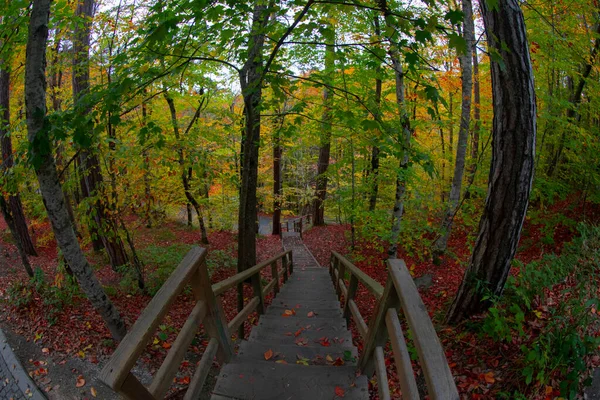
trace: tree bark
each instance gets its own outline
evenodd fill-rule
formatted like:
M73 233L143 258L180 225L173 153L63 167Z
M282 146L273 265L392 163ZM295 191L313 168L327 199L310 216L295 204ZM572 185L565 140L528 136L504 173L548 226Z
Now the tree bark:
M379 161L380 149L377 144L373 146L371 154L371 160L369 174L370 180L369 207L369 211L374 211L376 208L379 185L379 169L380 159ZM382 91L381 66L376 67L375 94L375 110L379 119L381 112L381 101ZM375 15L374 19L375 33L378 38L381 34L379 16ZM380 140L376 136L375 141Z
M10 75L6 61L0 59L0 142L2 154L2 172L6 177L8 171L14 166L12 142L10 131ZM12 193L8 197L8 207L13 225L11 231L15 237L15 242L19 243L23 251L28 255L38 256L29 232L18 190L9 188L8 191Z
M401 148L399 156L399 167L396 178L395 200L392 215L392 226L390 238L390 245L388 249L388 259L395 259L397 256L398 242L404 208L404 199L406 191L406 174L408 166L412 133L407 109L405 99L405 94L404 73L402 64L400 60L400 52L398 44L390 36L386 34L387 39L390 43L389 54L394 69L396 101L398 110L399 120L398 141ZM387 4L387 0L378 0L379 7L383 10L386 24L390 31L395 31L391 13Z
M22 261L24 267L28 276L33 277L33 271L27 255L22 245L22 240L18 233L8 204L2 195L0 195L0 208L3 216L15 241L16 246Z
M432 252L434 263L438 264L440 256L446 251L448 241L451 231L454 218L458 208L460 198L465 165L469 132L471 113L472 81L472 49L475 43L474 26L471 0L462 0L462 10L464 15L463 30L463 37L467 44L467 48L465 53L459 55L462 85L461 89L462 93L461 118L456 153L456 158L454 172L447 209L441 227L440 237L435 241Z
M506 0L498 3L495 9L491 9L485 0L480 0L489 47L495 49L502 58L502 64L492 59L491 68L494 112L492 147L492 163L489 177L488 192L476 242L468 267L456 297L446 317L447 323L456 323L477 313L485 311L491 303L483 296L501 296L518 243L528 204L533 179L536 131L536 104L533 75L523 15L518 0Z
M121 341L127 331L118 311L106 295L101 285L95 276L79 245L68 214L62 189L59 181L54 158L48 150L50 146L50 138L45 134L46 114L46 81L45 74L49 16L51 0L33 0L30 18L26 55L25 78L25 91L27 118L28 138L31 144L30 150L43 199L57 243L69 265L94 308L100 313L114 338Z

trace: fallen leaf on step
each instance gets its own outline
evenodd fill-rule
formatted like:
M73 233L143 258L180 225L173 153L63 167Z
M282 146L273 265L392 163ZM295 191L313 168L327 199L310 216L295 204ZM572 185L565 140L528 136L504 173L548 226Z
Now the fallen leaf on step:
M335 389L335 395L338 397L344 397L345 395L345 390L342 388L338 386L336 386Z
M269 360L273 357L273 353L272 349L267 350L264 354L264 356L265 360Z
M308 311L307 317L310 318L314 317L315 315L316 314L312 311L310 311L309 313Z
M90 391L92 396L95 397L97 397L97 392L95 388L93 387L91 387Z
M77 377L76 386L78 388L82 387L87 383L82 375L79 375L78 379Z

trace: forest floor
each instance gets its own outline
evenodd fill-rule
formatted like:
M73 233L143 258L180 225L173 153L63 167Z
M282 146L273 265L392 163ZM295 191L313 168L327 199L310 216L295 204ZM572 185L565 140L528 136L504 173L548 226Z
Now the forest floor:
M23 285L29 281L21 265L4 221L0 219L0 300L0 324L12 341L18 341L19 355L24 366L50 398L109 398L94 377L116 347L100 317L81 295L69 296L65 279L58 265L56 248L48 223L36 223L34 236L39 255L31 258L32 264L43 272L46 287L59 287L52 296L44 295ZM518 388L520 372L514 361L525 338L518 338L511 344L499 345L466 329L464 325L451 328L443 327L443 316L460 284L476 232L457 220L449 244L449 255L437 266L431 263L425 240L414 239L410 254L401 246L399 257L403 258L415 278L431 274L431 285L419 291L437 327L442 327L439 333L460 392L470 398L497 398L498 392L508 387ZM146 277L153 277L168 274L191 245L198 243L200 233L175 221L168 221L155 228L145 228L132 216L127 222L146 267ZM517 256L521 262L528 263L550 253L558 253L576 234L576 226L565 221L581 221L582 209L567 200L526 221ZM383 285L388 275L384 263L387 244L382 241L357 239L355 251L351 250L348 225L330 225L314 228L305 234L305 243L323 266L328 265L331 249L346 255L360 268ZM107 292L130 327L152 297L135 291L135 285L111 269L104 256L94 253L87 245L86 252ZM189 293L184 292L178 298L153 341L148 346L135 371L146 385L161 362L192 307L193 301ZM235 274L236 234L229 232L211 232L210 236L209 269L213 283ZM176 379L173 397L189 383L198 354L202 354L207 342L201 333L190 349ZM257 244L259 260L267 259L282 250L278 236L259 236ZM359 308L367 321L375 305L375 299L367 293L359 293ZM236 314L236 296L233 290L224 294L223 303L228 320ZM553 386L540 389L540 398L554 398L559 394ZM586 218L596 223L600 222L600 208L586 210ZM254 314L246 326L247 334L258 318ZM22 304L15 304L15 299L22 295L30 300ZM376 382L372 381L372 397L376 398ZM392 386L393 395L398 395L399 387ZM390 382L398 382L392 371ZM60 369L62 374L53 373L53 369ZM360 351L361 342L354 340Z

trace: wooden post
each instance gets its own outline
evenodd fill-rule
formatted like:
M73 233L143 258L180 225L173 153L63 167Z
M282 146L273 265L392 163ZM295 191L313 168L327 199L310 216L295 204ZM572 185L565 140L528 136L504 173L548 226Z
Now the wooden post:
M302 239L303 224L303 220L302 217L299 221L299 226L300 238Z
M225 316L220 299L217 299L212 290L211 285L205 261L199 267L191 279L191 285L196 301L202 301L206 302L207 308L207 313L204 322L205 328L210 337L215 338L219 343L219 349L217 353L217 358L220 363L224 363L229 362L233 354L233 348L227 322Z
M287 230L285 231L290 232L289 225L289 220L287 220L286 223Z
M251 283L253 290L253 295L259 297L260 301L257 307L257 311L258 315L264 314L265 310L265 305L262 284L261 279L260 272L258 272L251 277Z
M287 282L288 276L287 254L286 256L283 256L281 260L282 260L283 274L283 280L284 284Z
M347 322L347 326L350 326L351 313L349 307L349 301L354 299L355 295L358 285L358 281L357 277L353 274L351 274L346 298L344 304L343 312L343 316Z
M359 369L368 377L372 376L374 372L374 352L376 347L380 346L384 347L388 337L388 333L385 324L386 311L390 308L394 308L399 309L399 300L391 277L388 272L388 277L383 295L377 304L373 317L369 320L368 335L364 343L363 352L359 360Z
M293 252L290 252L289 255L289 266L290 270L289 274L292 275L293 273L294 266L293 259Z
M341 298L342 292L340 281L340 280L344 281L345 269L345 264L339 260L338 265L338 269L339 273L335 283L336 291L338 295L338 298ZM334 276L335 278L335 273Z
M275 282L274 292L275 294L279 293L280 287L279 282L279 278L277 261L274 261L271 265L272 279L274 279L276 283Z

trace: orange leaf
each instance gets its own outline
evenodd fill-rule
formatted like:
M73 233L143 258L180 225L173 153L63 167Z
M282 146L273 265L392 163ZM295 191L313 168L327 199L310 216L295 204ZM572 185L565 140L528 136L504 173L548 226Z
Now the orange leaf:
M495 382L494 375L494 373L493 372L489 372L484 374L484 378L487 383L492 384Z
M162 345L163 348L165 349L169 349L171 348L171 344L167 342L163 342Z
M95 388L93 387L92 386L90 390L93 397L97 397L97 392Z
M336 386L335 389L335 395L339 397L344 397L345 395L345 390L342 388L338 386Z
M76 386L78 388L82 387L87 383L82 375L79 375L78 379L77 377Z
M265 360L269 360L273 357L273 353L272 349L267 350L264 354L264 356Z

